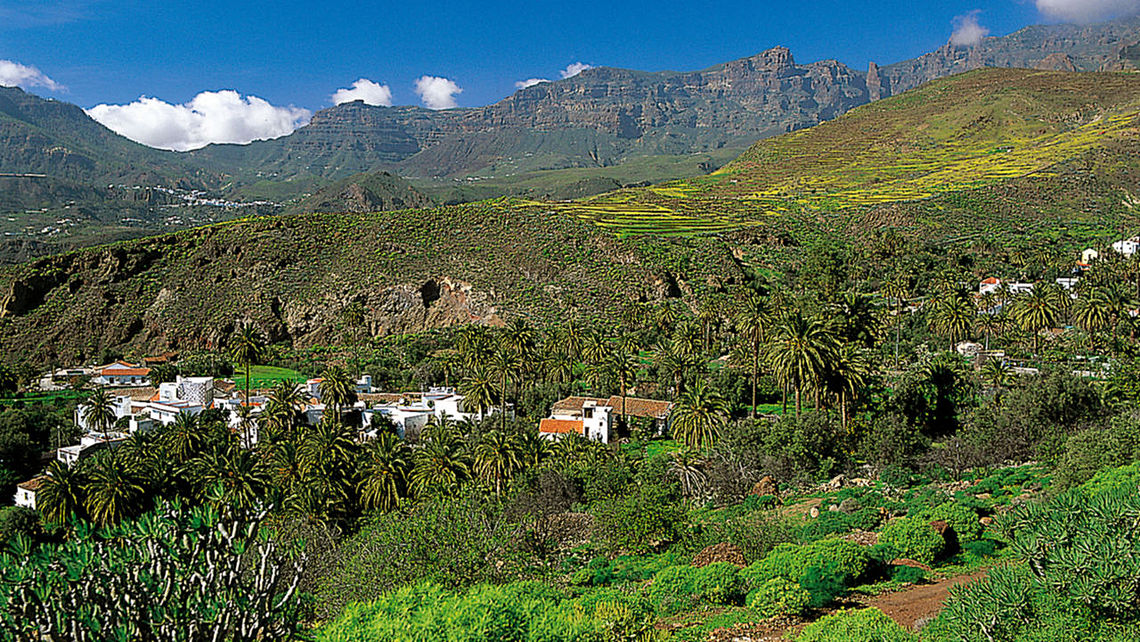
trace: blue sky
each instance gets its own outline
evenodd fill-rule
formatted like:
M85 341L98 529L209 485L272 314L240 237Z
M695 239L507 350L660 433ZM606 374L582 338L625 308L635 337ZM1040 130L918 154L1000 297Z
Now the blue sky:
M415 82L424 75L448 79L463 90L449 95L459 106L487 105L513 92L516 82L530 78L559 78L559 71L576 62L650 70L694 70L777 46L788 46L800 63L832 57L862 70L871 61L890 63L928 52L949 40L955 18L977 10L977 21L993 34L1004 35L1030 24L1065 18L1064 10L1125 11L1140 9L1140 0L1054 0L817 2L692 1L460 2L449 0L358 3L280 1L268 3L162 0L0 0L0 59L35 68L64 88L53 91L43 84L30 90L88 107L101 103L123 104L147 95L172 104L187 103L201 92L231 89L281 107L291 105L313 111L332 105L331 94L361 78L388 86L393 104L419 104Z

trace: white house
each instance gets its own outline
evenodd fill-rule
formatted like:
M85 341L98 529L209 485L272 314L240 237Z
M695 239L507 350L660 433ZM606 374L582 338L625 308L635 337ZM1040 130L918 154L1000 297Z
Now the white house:
M36 496L46 477L45 475L40 475L17 485L17 491L14 504L36 510Z
M1112 249L1118 253L1126 257L1130 257L1140 251L1140 236L1132 237L1133 238L1117 241L1112 244Z
M574 433L593 441L609 442L612 425L612 407L607 405L599 405L598 399L587 399L577 412L552 413L552 417L541 419L539 427L539 437L554 441L560 440L570 433Z
M71 446L63 447L57 450L57 460L69 467L74 466L77 462L90 456L102 450L116 448L126 440L127 435L119 433L107 433L106 435L98 434L89 434L82 437L79 444Z
M1034 287L1034 283L1013 282L1015 283L1010 283L1008 287L1010 294L1016 295L1033 291Z
M100 369L99 376L93 380L98 384L113 386L144 386L149 384L150 369L123 361L118 361Z
M357 395L372 393L372 377L366 374L361 376L361 378L355 381L355 387Z
M1080 264L1089 265L1099 258L1099 252L1092 248L1084 249L1081 254L1081 259Z
M177 376L175 381L159 384L158 400L164 402L183 401L204 407L211 407L214 399L214 379L210 377L187 377Z
M996 293L1000 290L1002 283L1000 279L993 277L989 277L979 283L979 293L983 295L991 293Z
M115 397L113 405L115 420L125 417L129 417L134 414L132 401L131 397L123 395ZM75 410L74 415L75 422L78 427L85 432L90 432L94 430L94 426L90 425L88 420L89 408L87 405L78 405Z
M670 428L672 410L674 406L673 402L634 397L614 395L608 398L570 397L556 402L552 407L550 419L588 420L595 414L597 408L609 408L610 420L623 416L630 418L650 421L658 434L665 434ZM547 427L553 430L567 426L551 422ZM588 424L584 423L582 429L587 430ZM608 441L609 436L607 428L607 438L603 441Z

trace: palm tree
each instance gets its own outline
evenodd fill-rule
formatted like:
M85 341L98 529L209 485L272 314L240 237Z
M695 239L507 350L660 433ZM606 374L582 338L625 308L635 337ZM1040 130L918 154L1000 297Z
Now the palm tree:
M305 397L300 386L290 381L277 381L271 389L268 400L259 419L259 433L259 444L263 441L273 441L292 435L300 423L300 414L305 406Z
M716 390L709 387L702 379L698 379L681 398L673 410L671 423L674 437L684 443L689 448L697 450L710 445L717 438L729 415L727 403Z
M695 498L703 487L707 477L699 465L699 461L692 450L673 453L669 465L669 469L679 479L683 496L690 499Z
M506 411L507 401L507 387L511 380L511 376L521 365L522 361L517 353L504 344L500 344L491 355L490 366L492 371L499 379L499 391L501 422L501 427L505 432L507 415Z
M199 416L186 413L179 413L171 426L164 434L164 449L167 456L176 463L183 463L191 459L201 450L204 439L204 435L199 424Z
M746 347L748 364L750 372L752 417L757 417L757 393L762 352L771 318L767 300L756 294L751 294L746 302L744 307L738 315L736 321L736 326Z
M458 487L460 483L468 478L470 471L468 460L460 440L451 435L436 433L426 440L423 446L416 451L413 457L414 465L411 474L411 484L417 495L424 495L435 489L451 490Z
M83 415L89 429L95 432L107 433L116 421L115 401L104 389L98 388L88 397Z
M1039 340L1041 331L1055 326L1059 320L1060 312L1056 297L1050 288L1043 287L1042 283L1037 283L1033 288L1017 297L1014 302L1013 313L1014 320L1027 332L1031 332L1033 336L1034 354L1039 353Z
M689 360L676 354L670 344L659 344L654 349L654 362L659 372L669 377L673 382L673 395L674 399L683 392L684 378L691 365Z
M232 443L220 444L191 461L188 467L193 473L200 497L212 503L218 503L243 508L250 508L264 497L269 486L270 475L263 459L258 453L250 449L238 447Z
M341 418L341 409L345 406L350 406L355 403L357 398L355 384L351 378L340 368L335 366L326 369L322 374L322 380L319 385L322 402L332 407L335 420L339 422Z
M611 354L608 366L612 374L619 384L619 394L621 398L621 412L623 425L628 427L626 407L626 397L628 393L629 384L635 382L640 366L640 362L636 354L620 348Z
M948 290L931 301L929 305L929 323L931 331L949 339L951 350L958 339L967 337L977 315L976 308L965 291L957 289Z
M774 372L786 390L790 388L795 391L795 411L798 418L802 407L801 392L808 387L818 383L822 374L834 358L837 342L818 318L806 318L798 310L785 316L777 327L769 352Z
M997 359L989 359L982 367L980 373L982 380L992 387L999 391L1007 386L1012 382L1014 375L1013 371L1003 360Z
M138 512L144 493L143 487L123 459L113 452L104 452L93 459L84 489L86 497L85 508L92 521L101 526L105 526L117 523L122 519Z
M515 472L521 468L518 445L512 437L498 431L492 431L484 435L474 449L474 470L484 481L493 485L496 495L501 495L503 482L511 477Z
M469 375L461 381L459 392L464 396L463 404L465 409L483 416L495 405L498 393L493 378L485 367L479 366L471 371Z
M1073 320L1075 324L1086 332L1092 337L1098 332L1107 328L1112 324L1113 318L1112 301L1101 286L1091 289L1077 299L1073 309Z
M826 374L827 385L838 398L840 407L841 424L844 429L848 428L849 403L857 400L867 385L872 373L871 361L867 354L867 350L856 344L846 343L837 351L829 369Z
M358 485L362 505L366 508L375 508L386 512L394 509L402 497L406 496L408 477L411 467L410 452L404 442L391 433L381 433L378 437L367 444L362 454L360 467L361 479Z
M895 312L894 368L897 370L899 366L899 347L902 322L902 309L909 295L908 281L905 277L899 276L887 283L883 290L883 295L893 303Z
M520 465L525 469L531 469L538 468L551 454L550 442L532 431L527 431L520 435L517 442Z
M855 292L846 292L841 302L834 307L838 314L833 317L838 323L837 333L840 339L850 343L854 343L868 349L874 348L877 344L880 331L880 322L871 296Z
M68 467L57 460L51 462L36 498L36 503L45 523L54 524L65 524L72 518L83 514L85 502L85 479L78 469Z
M250 323L246 323L240 329L237 334L232 337L232 343L230 353L231 358L236 362L244 366L245 372L245 403L249 403L251 384L251 369L254 362L260 360L264 354L265 346L264 339L259 331Z

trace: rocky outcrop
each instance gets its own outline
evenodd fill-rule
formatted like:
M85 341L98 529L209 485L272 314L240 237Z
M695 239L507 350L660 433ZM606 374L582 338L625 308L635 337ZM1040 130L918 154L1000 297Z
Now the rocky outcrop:
M1078 70L1072 57L1064 53L1053 53L1034 64L1035 69L1047 71L1065 71L1074 72Z

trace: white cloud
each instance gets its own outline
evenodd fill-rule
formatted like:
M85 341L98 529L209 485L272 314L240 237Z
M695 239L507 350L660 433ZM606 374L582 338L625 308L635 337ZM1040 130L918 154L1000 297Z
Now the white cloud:
M1036 0L1036 7L1043 14L1052 18L1079 23L1090 23L1128 15L1140 14L1140 0Z
M570 78L577 75L583 71L592 68L592 65L580 62L576 62L569 65L563 70L560 73L562 79Z
M953 22L954 30L950 38L950 44L959 47L972 47L978 45L990 32L988 28L981 25L978 21L979 10L974 10L964 15L956 17Z
M342 88L337 90L332 96L333 103L337 105L358 100L362 100L365 104L376 106L392 106L392 94L389 86L380 84L364 78L360 78L353 84L351 89Z
M524 89L538 84L550 82L549 79L541 78L530 78L526 80L519 81L515 83L516 88L520 89Z
M275 106L260 98L252 96L243 97L237 91L225 90L214 92L202 92L187 104L170 104L158 99L144 96L137 101L124 105L100 104L86 111L90 116L110 129L130 139L152 147L181 151L199 148L211 143L246 143L256 140L276 138L291 133L309 120L311 113L305 109Z
M9 60L0 60L0 86L18 86L26 89L32 87L42 87L52 91L60 91L64 88L35 67L23 65Z
M456 95L463 91L455 82L446 78L425 75L416 80L414 92L420 96L423 103L427 108L435 110L452 108L457 107Z

